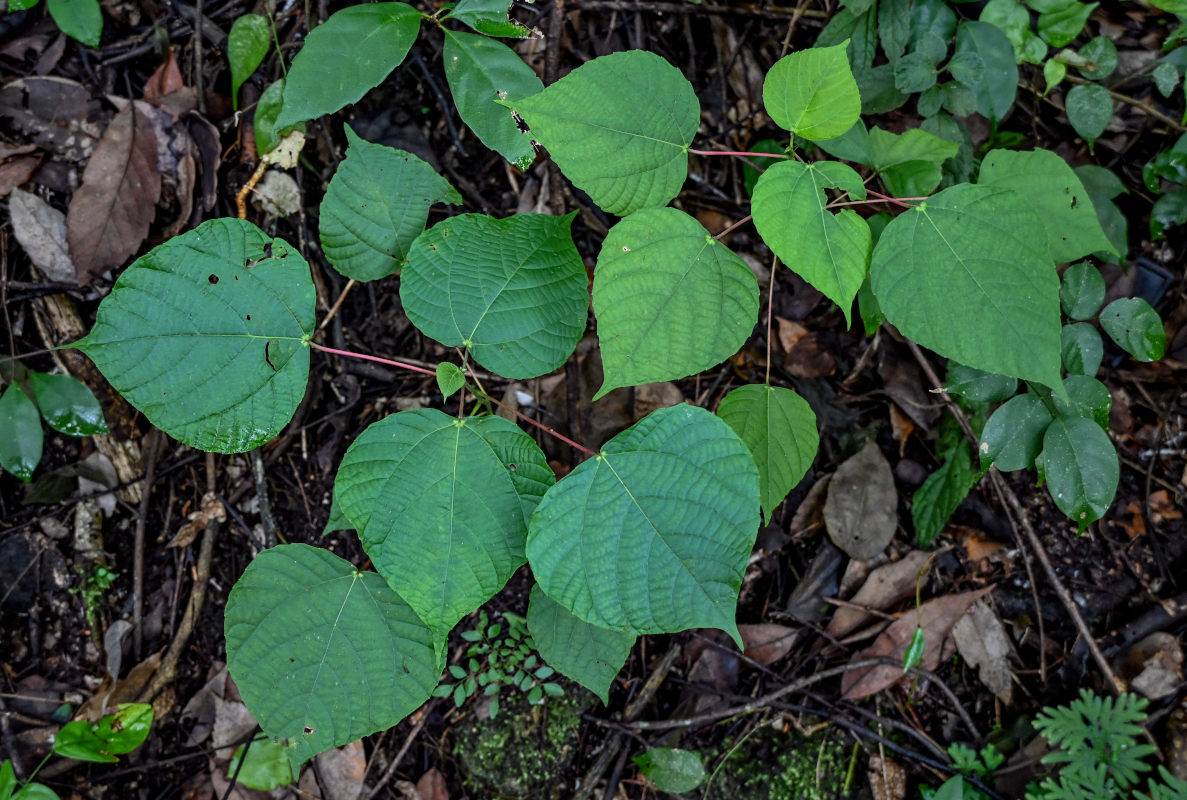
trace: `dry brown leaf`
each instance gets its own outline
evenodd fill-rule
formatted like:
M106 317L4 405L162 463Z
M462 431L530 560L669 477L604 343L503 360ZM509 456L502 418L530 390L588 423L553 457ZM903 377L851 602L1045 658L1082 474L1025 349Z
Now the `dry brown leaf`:
M800 629L769 623L761 624L738 625L738 629L745 646L744 655L764 666L771 666L789 653L799 636Z
M109 113L89 89L74 81L56 77L28 77L7 83L0 91L0 127L66 162L80 163L89 157L97 145Z
M926 431L932 428L941 414L941 408L935 397L929 393L923 374L911 356L906 347L885 339L879 349L878 372L883 382L884 389L896 406L920 428Z
M63 213L55 209L37 195L17 189L13 191L9 203L11 220L15 237L31 260L51 282L74 282L75 270L69 256L66 238L66 219Z
M366 768L366 755L361 739L320 754L316 759L320 780L323 800L357 800L362 792ZM426 794L425 800L430 800Z
M184 88L185 84L176 61L177 47L170 47L164 63L150 76L146 82L143 95L145 99L153 99L162 97L174 91Z
M41 163L42 157L38 154L32 154L24 155L18 154L2 158L0 162L0 198L6 196L16 188L29 180L33 173Z
M444 776L436 767L429 769L417 782L416 789L423 800L451 800Z
M990 586L980 590L936 598L925 603L917 609L906 612L879 635L872 645L854 656L854 661L876 657L886 657L896 660L896 665L878 665L847 671L842 678L843 699L854 700L866 697L893 686L906 677L901 665L918 625L924 632L925 644L920 666L930 670L938 666L944 642L955 624L976 601L994 588Z
M819 333L813 332L799 340L788 354L784 365L788 372L797 377L804 378L818 378L833 375L836 371L836 361L831 348L825 345Z
M221 501L213 493L208 493L203 496L200 508L188 515L188 522L183 526L166 547L175 548L188 547L202 530L213 520L220 521L226 521L226 510Z
M952 538L959 542L965 551L966 561L973 564L993 557L1004 549L1004 545L999 542L989 538L981 531L973 527L953 525L948 528L949 534Z
M977 668L980 680L988 688L1005 704L1012 703L1012 679L1009 661L1011 646L1003 624L990 606L983 601L977 601L970 612L958 620L952 630L953 638L959 652L969 665Z
M151 655L132 669L123 680L113 680L110 675L105 676L103 681L88 700L82 705L77 713L75 718L97 720L105 714L107 710L121 703L136 702L161 665L161 652Z
M888 405L893 437L899 444L899 456L903 456L908 439L915 429L915 423L893 402Z
M635 391L634 416L637 422L657 409L678 405L684 402L684 398L678 386L670 382L646 384L636 387Z
M871 790L874 800L901 800L905 797L907 788L907 774L905 768L888 758L884 758L878 755L874 755L869 758L868 771L868 777Z
M1182 513L1166 489L1161 489L1150 494L1149 499L1149 504L1153 523L1158 524L1168 520L1182 519Z
M837 546L852 558L868 561L881 553L892 538L897 527L897 494L890 466L875 443L870 440L858 453L841 464L832 478L823 511L824 520L830 537Z
M1176 693L1182 684L1182 667L1184 659L1181 642L1177 636L1166 632L1155 632L1145 637L1131 646L1116 660L1114 667L1119 677L1128 682L1130 688L1151 699L1161 699Z
M157 141L152 121L136 103L129 103L112 120L87 164L81 186L72 198L67 215L67 231L71 255L78 272L78 281L85 284L102 271L122 264L137 251L147 235L156 213L156 204L161 192L161 178L157 158Z
M815 482L794 512L793 517L788 529L789 535L795 536L807 533L823 523L823 509L832 475L826 475Z
M808 334L809 330L799 323L776 316L778 341L784 353L790 353L797 343Z
M849 601L855 605L885 611L902 602L914 594L920 572L933 555L922 551L912 551L900 560L874 569L858 591ZM845 606L838 608L827 629L828 634L835 638L841 638L867 622L873 616L862 609Z

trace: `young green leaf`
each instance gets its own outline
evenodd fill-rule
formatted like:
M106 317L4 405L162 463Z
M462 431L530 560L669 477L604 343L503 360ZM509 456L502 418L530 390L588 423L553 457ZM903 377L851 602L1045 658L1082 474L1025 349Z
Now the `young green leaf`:
M9 384L0 398L0 467L27 483L31 480L34 471L42 456L44 436L37 407L15 382Z
M527 38L531 32L525 27L509 20L508 12L513 0L459 0L449 12L448 18L461 22L479 33L492 37ZM443 29L448 36L450 31Z
M521 379L540 376L564 364L585 331L588 309L587 274L569 231L575 212L563 217L522 213L503 220L477 214L464 214L441 221L414 241L401 279L400 294L405 313L421 332L445 345L465 347L482 366L505 377Z
M262 62L268 51L271 43L271 31L268 19L262 15L249 13L239 16L232 25L227 40L227 55L231 70L232 82L232 101L234 110L238 110L238 92L243 83L252 75Z
M494 595L524 561L524 543L533 509L555 480L543 453L528 435L502 417L488 416L458 420L431 408L397 413L369 426L348 449L339 468L334 491L348 519L356 525L365 550L388 583L441 638L455 623Z
M925 195L935 189L942 179L942 163L958 154L959 145L920 129L911 129L900 135L876 128L869 131L872 164L881 176L891 194L902 197L912 197Z
M1046 482L1048 490L1056 505L1064 514L1076 522L1081 530L1104 515L1114 498L1119 480L1119 464L1116 451L1107 434L1093 421L1079 417L1059 416L1049 425L1044 435L1042 451L1036 461L1041 476Z
M725 631L741 646L734 616L741 581L757 532L759 517L758 477L752 454L727 424L703 409L681 405L660 409L612 439L597 456L581 464L547 493L532 518L527 545L528 560L543 590L578 617L596 626L638 634L674 632L696 627L715 627Z
M1013 190L1020 210L1028 209L1044 227L1052 259L1059 264L1101 250L1112 251L1112 246L1102 230L1089 196L1076 174L1060 156L1048 150L1023 151L992 150L983 161L978 183L982 185Z
M359 100L366 92L380 83L401 63L414 42L419 31L422 14L408 4L396 2L381 2L346 7L336 12L311 31L290 66L284 92L284 103L276 125L281 128L331 113ZM344 56L344 44L350 48Z
M698 752L687 750L661 747L650 749L645 753L632 759L643 774L662 792L677 794L689 792L698 787L705 780L705 771L701 756Z
M30 376L29 384L41 414L52 429L72 436L86 436L109 433L100 403L85 385L71 376L32 372Z
M443 395L443 399L448 399L465 385L465 376L462 370L456 365L450 362L441 362L436 369L436 376L439 389Z
M1102 80L1110 76L1118 66L1118 53L1115 43L1107 36L1099 34L1082 47L1077 55L1089 63L1084 66L1078 66L1079 71L1086 77L1093 80Z
M1043 436L1052 419L1051 413L1039 397L1029 393L1016 396L999 407L989 418L981 434L979 449L982 468L987 468L992 464L1004 472L1031 468L1042 449Z
M841 135L857 122L861 111L860 94L846 55L847 41L831 47L818 47L789 54L774 64L768 72L763 85L763 102L772 120L782 128L808 140L830 139Z
M595 401L615 388L684 378L724 361L744 344L758 319L758 285L754 274L741 258L713 238L697 220L672 207L637 211L611 228L600 250L593 285L593 301L606 381L594 397Z
M1100 314L1101 326L1114 342L1139 361L1154 361L1163 357L1165 346L1165 331L1160 317L1146 300L1139 298L1121 298L1110 303Z
M1099 332L1090 324L1082 322L1064 325L1061 332L1061 359L1065 370L1070 374L1092 376L1099 370L1103 357L1103 343Z
M871 286L887 319L905 335L940 354L977 369L1060 387L1060 352L1059 281L1048 254L1035 250L1034 241L1043 241L1044 230L1033 212L1018 210L1019 199L1009 190L964 184L948 188L889 223L874 249L871 270Z
M314 290L307 263L296 250L280 239L270 238L249 221L217 218L160 245L129 266L101 304L91 333L73 345L92 359L113 387L160 429L176 439L197 448L222 453L246 452L272 439L288 424L305 392L310 354L304 340L315 330Z
M1087 320L1096 315L1104 300L1106 289L1105 281L1099 270L1089 262L1079 262L1068 267L1061 280L1060 301L1064 313L1073 320Z
M1064 379L1064 387L1068 395L1068 401L1052 396L1052 400L1057 416L1062 417L1076 416L1095 421L1106 433L1109 428L1109 419L1113 398L1105 385L1095 378L1085 375L1071 375Z
M926 648L926 636L924 630L917 626L904 653L903 664L903 672L905 673L921 662Z
M1065 104L1068 120L1077 133L1089 144L1090 150L1097 139L1104 133L1113 114L1113 99L1105 88L1097 84L1082 84L1074 87L1067 93Z
M581 620L547 595L537 584L532 588L527 615L529 630L542 658L561 673L595 693L606 704L614 678L622 668L637 638L634 634L604 629Z
M430 205L438 202L459 204L463 201L457 191L428 164L413 154L363 140L347 125L345 129L348 146L346 156L331 180L320 209L320 239L327 258L339 273L359 281L375 280L397 272L406 261L412 242L424 231Z
M289 762L286 748L270 739L264 739L251 742L245 755L243 745L234 749L225 774L250 789L267 792L295 781L292 768Z
M842 188L855 200L865 199L866 192L860 176L849 166L833 161L821 161L809 164L797 161L784 161L768 168L756 185L752 205L754 223L761 236L785 264L837 304L844 314L848 325L854 298L867 275L872 246L871 232L865 220L848 208L835 214L827 209L826 188Z
M356 570L351 564L328 551L294 543L264 551L251 562L230 593L224 621L228 667L243 698L265 733L286 745L294 771L312 756L396 724L423 704L437 684L440 670L429 629L378 574Z
M10 800L12 793L17 789L17 781L14 769L10 760L4 759L0 764L0 800Z
M47 0L46 7L58 28L68 36L92 48L99 47L103 26L103 18L98 0Z
M753 384L733 390L722 400L717 413L735 432L750 449L758 469L761 505L768 522L779 504L803 477L814 460L819 443L816 418L811 408L803 398L789 389Z
M992 121L1001 121L1012 107L1017 93L1019 75L1011 42L998 26L985 22L967 21L960 24L956 32L955 51L957 55L966 53L978 55L983 65L982 76L971 84L978 112Z
M140 746L149 734L154 715L153 706L145 703L127 703L118 705L117 709L94 722L85 719L69 722L60 729L54 739L53 752L58 755L77 760L102 763L114 763L119 760L115 756L128 753Z
M678 194L688 174L687 152L700 124L700 105L693 88L680 71L656 54L634 50L604 55L582 65L536 95L516 101L503 101L524 119L534 139L544 145L565 176L592 198L604 211L622 216L645 207L664 206Z
M979 471L973 467L966 447L960 446L950 453L938 469L929 476L914 494L912 501L912 518L918 547L927 548L932 545L960 504L965 498L979 476Z
M951 395L962 397L972 403L993 403L1000 402L1013 396L1017 390L1018 382L1015 378L983 371L952 362L949 366L944 389Z
M443 29L445 40L443 56L446 76L459 115L485 145L497 152L522 171L526 171L534 160L535 152L530 136L519 128L512 112L496 101L503 100L513 103L542 91L544 87L534 70L516 53L504 44L484 36Z

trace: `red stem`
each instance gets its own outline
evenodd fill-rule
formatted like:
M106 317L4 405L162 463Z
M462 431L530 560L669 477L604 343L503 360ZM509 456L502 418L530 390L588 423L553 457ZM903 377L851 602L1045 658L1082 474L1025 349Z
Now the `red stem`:
M791 157L785 154L778 154L758 152L734 151L707 151L689 148L688 152L692 154L703 156L734 156L745 157L768 158L781 158L786 159Z
M514 414L521 419L536 427L566 444L592 457L597 455L597 453L574 441L560 434L551 428L536 420L523 414L523 413L512 407L496 400L487 394L487 399L493 404Z
M315 349L325 352L337 355L367 360L401 368L431 376L436 376L435 371L409 364L365 354L350 351L346 351L328 347L309 341L308 344Z

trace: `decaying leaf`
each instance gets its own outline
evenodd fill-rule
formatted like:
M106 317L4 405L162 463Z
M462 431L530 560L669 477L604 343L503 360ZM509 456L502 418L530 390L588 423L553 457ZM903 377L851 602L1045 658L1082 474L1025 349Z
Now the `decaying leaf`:
M854 700L871 695L895 685L905 677L901 664L917 628L922 628L925 639L924 653L919 663L925 669L932 670L939 664L944 644L954 625L976 601L994 588L990 586L980 590L937 598L924 603L919 608L906 611L880 635L871 646L854 656L854 661L876 657L888 657L897 661L895 665L878 665L851 670L845 673L842 679L843 699Z
M907 774L905 768L892 760L878 755L874 755L869 758L868 771L868 777L871 790L874 800L901 800L906 796L907 784Z
M226 521L226 511L221 501L213 493L208 493L203 496L200 508L188 515L188 522L183 526L166 547L175 548L188 547L211 520Z
M1128 683L1130 688L1153 700L1165 698L1177 692L1182 683L1182 667L1184 659L1181 642L1178 637L1170 633L1160 631L1150 634L1137 642L1123 652L1114 665L1117 675Z
M970 612L958 620L952 631L954 641L962 657L972 666L977 668L980 680L1005 704L1012 703L1012 683L1009 659L1011 648L1004 626L992 608L983 601L977 601Z
M78 272L78 282L85 283L103 270L120 265L136 253L149 232L161 191L161 179L157 157L157 140L151 120L136 103L129 103L112 120L87 164L81 186L72 198L67 215L67 232L71 255Z
M875 443L870 440L858 453L841 464L832 478L823 512L828 533L833 542L851 558L869 560L879 554L889 543L897 527L897 494L890 466Z
M851 604L885 612L914 595L920 571L924 569L933 554L916 550L909 553L898 561L880 566L871 572L861 587L850 600ZM867 622L872 615L860 608L844 606L838 608L827 629L828 634L835 638L841 638Z
M417 782L416 788L423 800L449 800L450 797L444 776L436 767L429 769Z
M363 783L366 772L366 755L361 739L345 745L322 753L316 757L316 770L308 769L303 772L299 785L303 797L312 800L358 800L363 791Z
M7 83L0 91L0 129L6 129L15 138L28 142L64 161L78 163L86 160L95 149L109 113L89 89L74 81L56 77L28 77Z
M31 145L20 146L14 147L0 144L0 198L6 196L17 187L29 180L33 172L41 164L42 156L35 152L36 148Z
M764 666L770 666L788 654L799 637L801 629L775 624L751 624L737 626L745 646L744 655Z
M253 206L267 215L278 217L284 217L299 211L301 197L300 190L294 178L286 172L270 170L255 188L251 196Z
M9 206L14 235L31 260L50 281L67 283L75 281L75 268L69 256L66 238L66 216L33 193L17 189L12 192L9 202Z

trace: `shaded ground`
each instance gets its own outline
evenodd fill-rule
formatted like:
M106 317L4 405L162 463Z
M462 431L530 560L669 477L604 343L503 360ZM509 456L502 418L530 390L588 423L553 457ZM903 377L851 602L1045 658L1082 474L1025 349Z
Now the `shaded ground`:
M1107 517L1080 536L1025 473L1005 477L1044 549L1040 556L987 478L958 509L919 588L923 598L943 598L993 586L989 605L1009 637L1007 706L960 657L939 663L931 678L850 703L835 675L774 700L768 693L841 664L872 641L865 622L838 634L823 598L852 596L874 566L911 555L910 496L937 464L933 443L946 412L914 354L885 328L871 339L846 329L841 312L786 269L777 271L773 306L742 353L713 371L673 384L618 391L594 407L589 400L601 377L591 337L560 375L516 385L492 384L550 425L593 448L657 406L687 401L712 409L731 388L769 376L808 398L821 424L821 451L807 477L761 532L738 611L751 645L745 657L707 631L641 639L612 690L609 708L569 686L571 703L585 716L560 724L561 704L508 711L520 740L560 766L526 791L535 796L650 796L629 758L656 744L700 750L711 770L725 760L719 797L742 791L735 759L753 759L752 774L810 772L819 797L868 795L867 759L885 756L916 782L939 783L949 741L979 743L992 731L1012 753L1027 716L1085 686L1105 690L1104 680L1041 561L1047 559L1113 669L1129 681L1147 665L1129 646L1156 631L1168 653L1184 630L1184 371L1187 349L1182 233L1151 243L1142 165L1169 146L1182 129L1125 103L1092 155L1069 127L1058 89L1044 100L1033 69L1002 128L1075 164L1096 163L1115 172L1130 192L1117 200L1129 223L1129 274L1107 269L1111 298L1144 291L1139 282L1164 273L1170 281L1149 297L1168 324L1168 359L1144 366L1109 348L1100 378L1113 394L1112 437L1122 456L1121 488ZM115 274L102 272L81 288L71 275L43 275L6 229L0 231L6 344L30 370L65 369L89 384L103 403L112 435L78 440L51 432L33 485L0 475L0 754L27 770L38 762L58 721L91 698L128 699L151 695L161 716L146 746L116 767L68 765L41 773L65 797L222 798L227 756L200 727L215 725L214 741L251 736L233 687L219 683L226 595L253 555L276 541L317 543L360 565L367 560L352 533L323 537L335 468L349 443L367 424L397 409L443 405L435 381L315 352L307 397L284 434L254 455L208 457L156 435L74 351L44 352L84 334ZM187 168L167 176L141 251L205 218L235 215L234 195L255 169L254 149L232 110L223 43L232 20L251 9L238 1L156 7L112 2L102 48L87 51L59 34L40 7L0 19L0 125L5 147L33 144L27 153L5 151L0 175L64 210L93 141L117 113L104 95L145 98L170 40L185 100L162 121ZM335 307L324 341L334 347L434 363L451 355L419 334L401 311L395 277L357 287L347 293L318 250L316 208L344 148L344 119L366 138L415 152L439 168L466 198L459 211L564 213L576 207L575 240L590 269L610 219L566 183L544 157L522 175L476 141L442 102L440 37L421 36L404 66L355 108L312 124L304 162L295 169L302 210L279 218L252 208L248 218L300 247L314 266L321 320ZM744 150L778 132L761 111L762 75L787 50L811 45L829 14L818 5L539 2L515 7L513 16L546 34L517 46L547 83L594 56L633 47L655 51L683 70L703 103L700 147ZM376 796L442 798L499 796L479 774L514 776L523 763L476 769L474 732L483 706L435 699L413 718L341 755L344 769L363 768ZM868 565L852 564L829 541L820 518L823 484L867 440L874 441L893 469L901 526L886 554ZM1152 10L1106 3L1088 24L1115 39L1123 69L1110 85L1178 120L1183 93L1168 102L1152 90L1148 57L1164 35ZM696 158L678 204L717 233L749 214L739 161ZM1168 664L1169 690L1152 705L1152 732L1172 765L1187 770L1173 712L1184 701L1179 664ZM746 222L727 239L767 284L771 256ZM668 732L625 723L705 716L765 696L758 713L725 716ZM321 18L334 9L282 7L276 19L283 41L298 42L307 11ZM489 606L492 612L524 613L529 582L522 572ZM307 773L302 796L336 796L329 762ZM244 89L244 109L280 71L272 56ZM541 442L560 475L572 467L577 452ZM893 131L916 126L911 104L879 121ZM227 507L225 520L196 517L208 492ZM883 614L914 609L914 578ZM49 130L44 108L68 109L68 131ZM812 752L816 766L786 766L776 753ZM11 82L46 75L74 82L75 89ZM841 790L820 785L816 771L850 774ZM811 796L804 787L777 790L764 783L754 796ZM991 134L981 118L968 118L976 146ZM832 748L800 738L823 730L843 746ZM208 18L206 41L192 34L196 12ZM119 632L143 608L140 635ZM109 587L95 577L100 565L116 573ZM59 139L73 135L82 143L77 153ZM195 589L205 597L191 620ZM189 519L188 540L173 540Z

